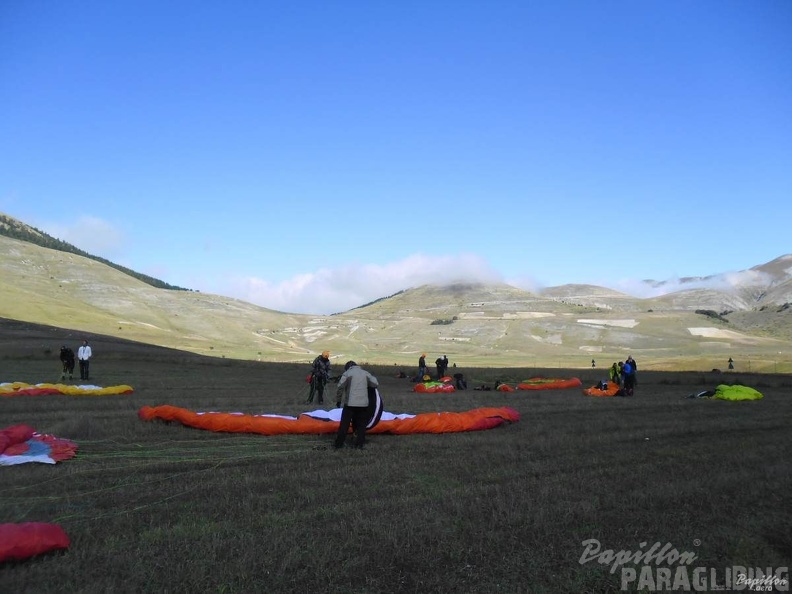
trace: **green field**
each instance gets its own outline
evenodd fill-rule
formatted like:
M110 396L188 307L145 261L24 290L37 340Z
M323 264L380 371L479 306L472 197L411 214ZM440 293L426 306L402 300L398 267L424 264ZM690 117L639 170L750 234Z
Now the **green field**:
M196 410L292 414L304 412L306 366L211 358L107 339L93 361L92 383L103 386L130 384L135 390L132 395L0 397L0 426L25 423L39 431L74 440L80 446L77 458L54 465L30 464L0 468L0 522L58 522L72 538L69 550L0 566L0 593L129 592L330 592L337 593L414 592L610 592L622 589L622 567L612 567L606 556L586 557L584 542L596 539L604 550L636 552L659 543L696 557L684 570L703 567L719 580L736 565L751 568L786 567L792 557L791 380L787 375L641 372L634 398L588 398L578 390L502 393L471 388L496 381L517 381L536 375L579 376L587 387L600 379L600 370L462 368L471 389L449 394L416 394L394 366L370 367L380 380L386 411L397 412L461 411L484 406L511 406L522 414L517 423L486 431L437 435L370 435L367 450L331 450L331 436L222 434L138 419L140 406L170 404ZM0 381L48 382L58 380L57 355L32 347L64 338L56 330L16 331L15 346L0 352ZM765 394L758 402L730 402L684 398L722 382L748 384ZM664 561L647 564L655 580L679 565ZM623 566L639 575L646 563ZM637 578L626 589L638 591Z

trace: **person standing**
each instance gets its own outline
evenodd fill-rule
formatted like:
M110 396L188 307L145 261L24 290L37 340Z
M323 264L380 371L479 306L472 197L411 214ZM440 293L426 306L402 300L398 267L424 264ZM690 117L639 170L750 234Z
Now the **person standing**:
M355 433L353 444L355 448L362 449L365 443L366 426L369 420L369 404L368 387L376 388L379 384L377 378L357 365L355 361L348 361L345 366L345 370L339 380L337 391L337 406L343 405L340 422L334 445L336 449L342 448L345 443L347 434L351 423Z
M623 388L625 396L633 396L635 384L635 371L632 364L629 359L624 364L622 373L623 379Z
M440 370L439 368L440 374L438 380L442 377L444 377L447 375L447 371L449 363L449 361L447 355L444 355L442 359L440 359Z
M78 349L77 357L79 361L80 380L89 380L89 374L90 360L92 356L92 349L87 340L83 340L82 344Z
M422 353L419 358L418 365L418 382L424 382L424 377L426 373L426 353Z
M440 381L444 374L443 371L443 359L440 357L438 357L435 362L437 375L437 381Z
M610 368L609 373L609 380L616 384L621 385L620 368L618 364L615 361Z
M309 396L306 403L313 403L315 393L318 397L318 403L323 405L323 397L326 384L330 376L330 351L325 351L313 361L312 367Z
M628 355L627 360L626 358L626 363L629 363L632 369L632 382L634 387L637 383L637 363L631 355Z
M73 350L65 345L62 345L60 352L60 360L62 364L62 372L61 379L65 379L67 373L70 380L72 379L75 363L75 355Z

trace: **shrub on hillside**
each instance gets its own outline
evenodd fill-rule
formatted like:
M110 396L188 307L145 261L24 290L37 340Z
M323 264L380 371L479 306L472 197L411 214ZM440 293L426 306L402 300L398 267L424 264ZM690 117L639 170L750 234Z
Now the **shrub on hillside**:
M702 315L728 323L729 322L724 316L732 312L725 311L719 314L713 310L696 309L694 313Z

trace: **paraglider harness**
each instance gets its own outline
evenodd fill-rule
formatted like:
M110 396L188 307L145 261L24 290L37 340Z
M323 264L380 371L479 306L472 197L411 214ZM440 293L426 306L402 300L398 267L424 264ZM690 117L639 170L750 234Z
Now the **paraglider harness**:
M319 385L315 382L323 381L325 385L329 382L333 382L338 383L340 376L328 376L325 380L321 376L317 376L312 371L306 378L306 382L313 387L315 388Z
M464 380L464 375L460 373L456 373L453 377L455 378L455 388L458 390L463 390L467 389L467 383L465 379Z
M318 403L323 404L324 388L326 384L326 379L319 375L312 372L307 378L310 386L308 398L305 403L312 403L316 393L318 396Z

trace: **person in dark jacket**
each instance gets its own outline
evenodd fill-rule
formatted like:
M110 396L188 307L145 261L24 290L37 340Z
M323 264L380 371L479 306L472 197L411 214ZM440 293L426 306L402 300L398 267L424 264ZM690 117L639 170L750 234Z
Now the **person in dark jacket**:
M418 382L424 381L424 377L426 373L426 353L422 353L419 358L418 365Z
M633 396L635 384L635 371L632 364L628 359L622 368L623 384L623 388L625 396Z
M62 345L60 352L60 360L62 364L62 374L61 379L65 379L67 374L70 381L72 378L75 365L75 355L73 350L65 345Z
M350 424L351 423L355 433L353 444L355 448L363 449L365 442L366 427L369 420L369 400L368 387L376 388L379 384L377 378L357 365L354 361L348 361L345 366L345 370L339 380L337 390L337 406L339 407L343 404L340 423L334 444L335 449L342 448L345 443Z
M438 358L435 362L437 370L438 377L437 378L438 381L446 375L447 370L449 362L446 354L442 358Z
M306 403L313 403L315 393L318 397L318 403L323 405L323 400L324 390L327 382L330 377L330 351L325 351L313 361L310 384L310 392Z

